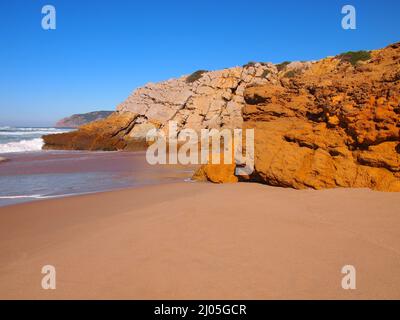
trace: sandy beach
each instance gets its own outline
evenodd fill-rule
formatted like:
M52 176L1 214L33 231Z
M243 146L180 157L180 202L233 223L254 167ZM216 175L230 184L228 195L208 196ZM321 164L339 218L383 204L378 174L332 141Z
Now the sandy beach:
M218 299L400 299L400 195L396 193L384 193L361 189L308 190L300 191L247 183L220 185L187 182L148 186L130 189L14 205L0 208L0 299ZM343 290L341 268L345 265L353 265L357 272L357 290ZM41 286L43 265L52 265L56 268L57 289L44 291Z

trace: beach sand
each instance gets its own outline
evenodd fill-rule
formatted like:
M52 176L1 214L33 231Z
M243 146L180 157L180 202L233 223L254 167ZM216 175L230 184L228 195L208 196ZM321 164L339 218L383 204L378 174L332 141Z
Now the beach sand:
M189 182L140 187L133 189L34 202L0 208L0 299L49 299L323 299L400 298L400 194L375 192L362 189L309 190L299 191L247 183L224 185ZM41 285L43 265L55 265L57 285L56 290L42 290ZM341 286L342 277L341 268L345 265L353 265L356 269L356 290L344 290Z

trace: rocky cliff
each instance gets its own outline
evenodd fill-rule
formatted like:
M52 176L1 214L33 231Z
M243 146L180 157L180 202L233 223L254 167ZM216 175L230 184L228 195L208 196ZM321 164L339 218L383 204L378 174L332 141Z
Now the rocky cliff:
M151 120L164 124L169 120L177 121L179 129L188 128L198 129L205 128L240 128L243 121L241 111L244 104L244 91L247 86L257 84L269 83L276 72L276 67L271 64L250 64L249 65L211 72L199 71L191 75L155 84L151 83L134 91L132 95L116 109L120 112L130 112L142 116L138 120L145 122Z
M313 63L309 69L282 77L278 83L249 87L245 92L246 105L243 109L244 128L255 128L255 172L246 179L277 186L299 188L367 187L383 191L400 191L400 42L386 48L368 53L354 52L329 58ZM229 173L224 165L218 170L218 165L207 165L208 171L213 172L214 176L208 175L205 167L201 168L197 174L199 178L217 182L231 180L234 173L232 167ZM216 171L225 175L215 177ZM366 56L358 61L357 56Z
M113 113L113 111L94 111L96 112L91 112L83 114L75 114L69 117L64 118L60 120L56 123L55 127L60 128L76 128L82 125L95 121L103 119L107 117Z
M146 134L149 129L155 127L163 129L169 120L177 121L178 131L187 128L199 129L204 128L241 128L243 123L242 109L245 104L244 97L244 89L250 85L271 83L276 84L279 80L277 67L270 63L250 63L244 66L215 71L198 71L190 75L157 83L150 83L136 90L122 103L117 108L117 112L104 120L98 121L94 124L84 125L78 131L62 134L44 136L45 149L131 150L143 145ZM289 70L309 67L311 63L293 63L287 67Z
M246 179L278 186L299 188L367 187L379 190L400 191L400 146L399 142L400 110L400 44L393 44L384 49L367 52L351 52L313 62L294 62L275 65L268 63L250 63L245 66L210 72L200 71L191 75L155 84L149 84L136 90L117 109L116 113L104 120L82 127L78 131L44 138L47 148L124 150L135 148L143 140L148 129L154 126L162 129L169 120L175 120L180 128L255 128L255 172ZM205 165L196 173L196 178L219 182L238 180L233 174L234 166Z

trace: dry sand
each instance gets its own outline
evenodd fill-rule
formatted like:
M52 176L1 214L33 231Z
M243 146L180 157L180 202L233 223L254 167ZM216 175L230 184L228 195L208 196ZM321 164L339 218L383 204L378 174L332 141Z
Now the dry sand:
M342 189L319 191L298 191L253 184L218 185L200 183L178 183L43 201L0 208L0 298L63 299L67 298L170 299L312 299L400 298L400 194ZM41 267L48 264L56 266L57 275L57 290L43 290L41 286ZM357 271L356 290L342 290L341 285L341 267L348 264L354 265Z

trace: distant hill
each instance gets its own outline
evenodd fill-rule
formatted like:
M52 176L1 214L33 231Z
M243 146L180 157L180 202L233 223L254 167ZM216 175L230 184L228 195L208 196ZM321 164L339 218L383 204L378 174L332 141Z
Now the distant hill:
M55 127L60 128L76 128L87 123L106 118L107 117L113 113L113 111L94 111L96 112L91 112L83 114L75 114L69 117L64 118L60 120L56 123Z

